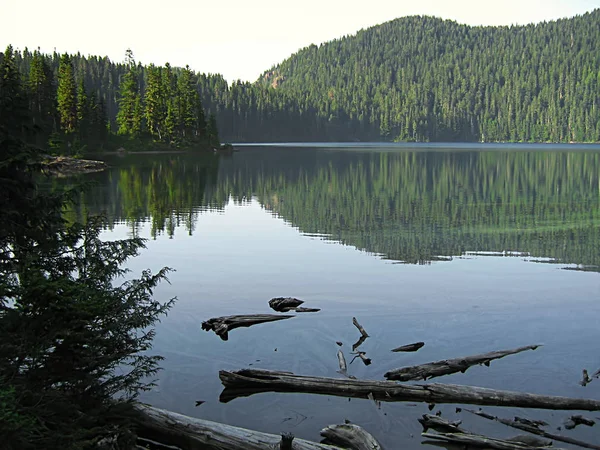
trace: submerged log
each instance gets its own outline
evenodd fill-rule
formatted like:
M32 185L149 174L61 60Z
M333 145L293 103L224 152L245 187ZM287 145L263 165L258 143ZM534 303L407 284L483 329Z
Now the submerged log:
M536 350L540 345L530 345L510 350L504 350L491 352L483 354L428 363L416 366L405 367L387 372L384 376L389 380L401 381L420 380L428 380L426 379L460 372L464 372L471 366L483 364L489 366L491 361L528 350Z
M359 330L363 337L367 338L369 335L361 325L360 325L355 317L352 319L354 326L356 326L358 330Z
M359 450L381 450L382 447L374 437L359 426L352 424L341 424L339 425L331 425L321 430L320 434L328 441L326 442L343 448Z
M425 345L425 343L423 342L417 342L415 343L402 346L401 346L391 350L393 352L413 352L417 351Z
M546 450L550 449L559 450L558 448L543 446L531 446L522 442L493 438L474 434L458 433L422 433L422 436L428 438L436 440L441 440L446 442L459 444L470 447L476 447L488 449L503 450Z
M202 329L208 331L213 330L223 341L228 341L228 331L241 327L249 327L257 324L287 319L296 316L290 315L281 315L259 314L253 315L237 315L212 318L206 321L202 322Z
M581 415L574 415L565 420L564 425L567 430L573 429L579 425L593 426L595 425L595 421L591 419L585 417Z
M600 450L600 446L598 445L592 444L569 437L548 432L539 428L536 422L529 421L525 421L519 418L515 418L515 420L506 419L488 414L480 410L479 411L475 411L468 409L464 410L468 412L490 420L496 421L513 428L550 439L567 443L590 449Z
M600 400L580 399L556 396L549 396L476 387L436 383L407 385L386 381L342 379L296 375L292 373L257 369L244 369L234 372L222 370L218 374L225 388L220 396L220 401L225 403L239 397L243 397L263 392L289 392L341 396L367 399L370 392L376 400L390 402L409 401L413 402L470 404L562 410L581 410L596 411L600 410Z
M280 435L270 434L191 417L146 405L139 404L134 407L138 413L135 423L137 434L145 438L162 444L187 450L225 449L232 450L248 450L285 449L287 444L291 444L294 450L341 450L341 447L318 443L296 438L291 435ZM321 434L326 433L346 440L347 444L344 448L352 450L377 449L382 447L369 447L374 440L371 435L354 424L352 434L346 429L346 425L330 425L321 431Z

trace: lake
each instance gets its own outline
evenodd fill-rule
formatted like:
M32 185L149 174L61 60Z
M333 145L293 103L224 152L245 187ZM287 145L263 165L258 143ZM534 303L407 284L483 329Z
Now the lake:
M419 416L429 412L427 404L387 403L378 408L373 401L302 394L263 393L221 404L218 371L251 367L289 371L304 375L338 377L337 340L350 363L352 344L361 336L351 321L355 316L371 336L359 347L374 361L367 367L358 359L349 365L349 373L360 379L382 380L384 372L399 367L532 344L545 344L540 348L469 369L466 373L437 378L434 382L464 384L537 393L600 399L600 379L583 388L579 383L583 367L594 373L600 366L600 146L355 144L239 146L231 157L186 154L134 155L107 158L112 169L87 177L98 182L69 217L74 218L89 212L105 212L111 224L104 237L114 239L135 235L148 238L147 249L128 265L135 272L167 266L177 269L155 293L159 299L178 298L176 305L158 327L153 351L165 357L156 387L141 398L150 404L189 415L273 433L291 432L299 437L316 440L321 427L347 419L368 429L387 449L421 447ZM228 342L200 328L203 321L220 315L270 313L269 298L289 295L306 301L304 306L321 308L321 312L299 314L292 319L232 330ZM455 405L435 405L447 420L462 419L466 429L503 438L520 432L455 410ZM571 413L484 407L485 411L507 418L518 416L546 420L554 432ZM564 434L599 444L597 429L581 426ZM422 340L426 345L416 353L391 353L392 348ZM196 399L207 402L195 408Z

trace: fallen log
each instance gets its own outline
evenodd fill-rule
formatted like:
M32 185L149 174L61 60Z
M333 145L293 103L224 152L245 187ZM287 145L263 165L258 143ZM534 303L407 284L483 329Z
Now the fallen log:
M537 422L527 422L519 418L515 418L515 420L506 419L491 415L481 411L476 411L464 408L464 410L468 412L490 420L496 421L510 427L524 431L553 440L567 443L590 449L600 450L600 446L582 441L566 436L551 433L541 429L534 424Z
M300 306L305 302L296 298L288 297L277 297L279 298L274 298L269 301L269 306L274 310L278 312L285 312L294 311L299 313L302 312L318 312L321 310L318 308L309 308Z
M358 330L359 330L363 337L367 338L369 335L361 325L360 325L355 317L352 319L354 326L356 326Z
M243 327L249 327L257 324L287 319L296 316L289 315L254 314L256 315L236 315L212 318L206 321L202 322L202 329L206 331L213 330L222 340L227 341L228 339L228 332L236 328Z
M388 402L408 401L413 402L470 404L547 409L554 410L581 410L596 411L600 410L600 400L578 399L556 396L549 396L476 387L436 383L407 385L386 381L342 379L296 375L292 373L257 369L244 369L234 372L221 370L218 375L225 388L220 395L220 401L225 403L239 397L243 397L263 392L283 392L306 393L367 399L370 392L376 400Z
M238 427L191 417L146 405L139 404L134 407L138 413L135 422L136 433L148 440L159 442L167 446L177 447L187 450L225 449L232 450L254 450L279 449L281 443L286 443L291 440L289 435L278 435L255 431ZM341 450L341 447L318 443L296 438L293 442L293 450ZM352 446L344 447L353 450L360 450L379 447L367 447L373 437L362 429L353 434ZM321 434L325 433L340 436L350 435L341 428L336 433L336 427L344 427L344 425L330 425L322 430ZM361 436L365 441L360 440Z
M423 414L422 418L417 419L423 428L423 432L426 432L430 429L440 432L445 433L469 433L463 429L459 425L463 422L459 421L451 422L447 420L437 416L428 414Z
M384 375L386 379L398 381L422 380L455 373L460 372L464 373L471 366L483 364L489 366L491 361L528 350L536 350L540 345L530 345L510 350L504 350L491 352L483 354L428 363L416 366L411 366L393 370L388 372Z
M320 434L326 439L328 443L344 448L360 450L381 450L382 448L376 439L362 428L353 424L341 424L339 425L331 425L321 430Z
M558 448L543 446L531 446L519 441L515 441L493 438L474 434L458 433L427 433L423 432L421 436L436 440L440 440L451 443L455 443L471 447L470 446L488 449L501 450L547 450L551 449L555 450L559 450Z
M270 300L269 305L272 309L278 312L287 312L291 309L298 307L304 303L304 301L291 297L278 297Z
M418 350L424 346L426 344L423 342L417 342L415 343L401 346L391 350L393 352L414 352Z

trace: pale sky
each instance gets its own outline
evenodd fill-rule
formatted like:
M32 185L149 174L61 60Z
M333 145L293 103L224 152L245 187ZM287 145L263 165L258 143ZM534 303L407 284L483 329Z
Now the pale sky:
M116 62L124 60L125 49L131 48L137 61L162 65L168 61L174 66L189 66L197 72L220 73L230 82L235 80L254 81L265 71L303 47L328 41L400 17L410 15L429 15L473 25L505 25L547 21L584 13L600 7L600 0L314 0L280 1L224 0L105 0L93 2L83 0L0 0L2 23L0 27L0 46L4 49L8 43L21 50L26 47L32 50L38 47L44 52L53 51L105 56Z

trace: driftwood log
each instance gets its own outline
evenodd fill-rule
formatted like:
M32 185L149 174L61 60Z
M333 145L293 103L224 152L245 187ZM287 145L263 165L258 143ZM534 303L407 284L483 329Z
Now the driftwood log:
M424 346L426 344L423 342L417 342L415 343L401 346L391 350L393 352L414 352L418 350Z
M529 350L536 350L540 345L530 345L514 349L497 351L472 356L438 361L415 366L411 366L393 370L388 372L384 375L386 379L398 381L423 380L436 377L460 372L464 372L471 366L482 364L489 366L492 360L503 358L503 357Z
M467 433L422 433L422 436L430 439L439 440L446 442L460 444L464 446L498 450L559 450L558 448L545 446L531 446L520 441L500 439Z
M269 306L274 310L278 312L287 312L291 311L300 312L318 312L321 310L318 308L308 308L300 306L304 303L304 301L291 297L277 297L279 298L274 298L269 301Z
M355 342L352 346L352 350L353 352L357 350L359 346L360 346L366 341L367 337L363 335L361 335L357 342Z
M354 316L352 320L354 325L354 327L355 325L360 332L362 336L366 338L370 336L369 335L361 325L360 325L355 317Z
M206 321L202 322L202 329L208 331L213 330L222 340L227 341L228 339L228 332L236 328L243 327L249 327L257 324L287 319L296 316L289 315L255 314L257 315L237 315L212 318Z
M566 436L551 433L541 429L533 422L529 422L519 418L515 418L515 420L507 419L502 418L488 414L480 410L479 411L475 411L468 409L464 410L468 412L490 420L493 420L513 428L550 439L567 443L590 449L600 450L600 446L582 441Z
M421 418L417 419L423 428L423 432L426 432L430 429L440 432L445 433L469 433L460 427L461 421L457 421L451 422L447 420L437 416L428 414L424 414Z
M340 369L340 373L346 375L347 373L347 366L345 358L343 353L341 349L339 349L337 353L337 356Z
M138 413L135 423L137 434L145 438L172 448L178 447L184 450L204 450L208 449L249 450L279 449L282 441L289 440L289 436L284 436L260 432L210 421L194 418L165 410L146 405L139 404L135 407ZM331 425L321 430L321 435L331 438L337 438L341 442L347 442L344 448L352 450L379 449L382 447L368 447L373 442L377 443L371 435L354 424L351 433L346 425ZM292 449L297 450L341 450L341 447L318 443L296 438L293 442Z
M327 443L348 449L365 450L381 450L382 448L376 439L362 428L353 424L341 424L339 425L331 425L321 430L320 434L326 439Z
M225 403L239 397L243 397L263 392L289 392L341 396L367 399L370 392L376 400L388 402L413 401L430 403L450 403L535 408L555 410L581 410L596 411L600 410L600 400L582 399L554 396L549 396L476 387L436 383L407 385L386 381L342 379L296 375L292 373L257 369L245 369L234 372L221 370L218 376L225 387L220 396L220 400Z

